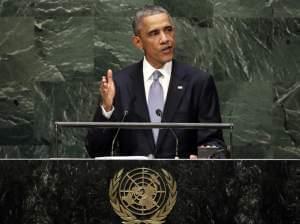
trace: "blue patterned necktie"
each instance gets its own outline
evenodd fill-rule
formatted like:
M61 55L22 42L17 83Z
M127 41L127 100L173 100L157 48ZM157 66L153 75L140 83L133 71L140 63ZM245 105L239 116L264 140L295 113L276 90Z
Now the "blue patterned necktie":
M161 122L161 116L159 116L158 110L163 111L164 105L164 100L163 89L159 81L159 78L163 75L157 70L155 70L152 75L153 81L151 85L149 90L148 103L148 107L150 115L150 118L151 122ZM157 143L158 133L159 133L159 129L152 129L155 142L156 143Z

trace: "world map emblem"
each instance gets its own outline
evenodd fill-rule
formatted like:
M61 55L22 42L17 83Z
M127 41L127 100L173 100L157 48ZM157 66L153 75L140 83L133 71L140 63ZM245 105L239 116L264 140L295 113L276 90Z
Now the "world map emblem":
M164 223L166 218L169 214L176 203L177 193L177 185L171 174L164 169L161 169L157 171L149 168L136 168L124 173L124 169L119 170L110 181L109 194L111 204L116 214L122 219L124 224L157 224Z

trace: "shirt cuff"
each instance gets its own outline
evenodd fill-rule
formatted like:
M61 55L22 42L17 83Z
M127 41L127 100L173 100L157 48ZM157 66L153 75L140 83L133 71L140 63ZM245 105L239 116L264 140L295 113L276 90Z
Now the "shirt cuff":
M113 113L115 109L114 106L113 106L111 110L107 112L107 110L106 112L103 106L104 105L99 106L101 107L102 113L102 114L106 119L110 119L112 115L112 113Z

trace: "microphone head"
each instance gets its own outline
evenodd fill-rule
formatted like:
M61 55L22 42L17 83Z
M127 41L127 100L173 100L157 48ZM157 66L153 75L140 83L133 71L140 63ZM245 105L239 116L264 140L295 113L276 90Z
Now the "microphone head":
M162 111L160 109L156 109L155 113L156 113L157 116L162 117Z
M150 154L146 157L148 157L148 159L155 159L154 155L152 154Z

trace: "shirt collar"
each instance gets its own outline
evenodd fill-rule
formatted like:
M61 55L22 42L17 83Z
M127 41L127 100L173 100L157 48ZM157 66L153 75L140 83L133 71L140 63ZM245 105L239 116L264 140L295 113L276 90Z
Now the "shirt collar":
M154 68L147 60L146 57L144 57L143 62L143 69L144 81L150 80L153 73L156 70L160 71L164 78L166 76L171 76L172 68L172 61L165 63L163 67L159 69Z

